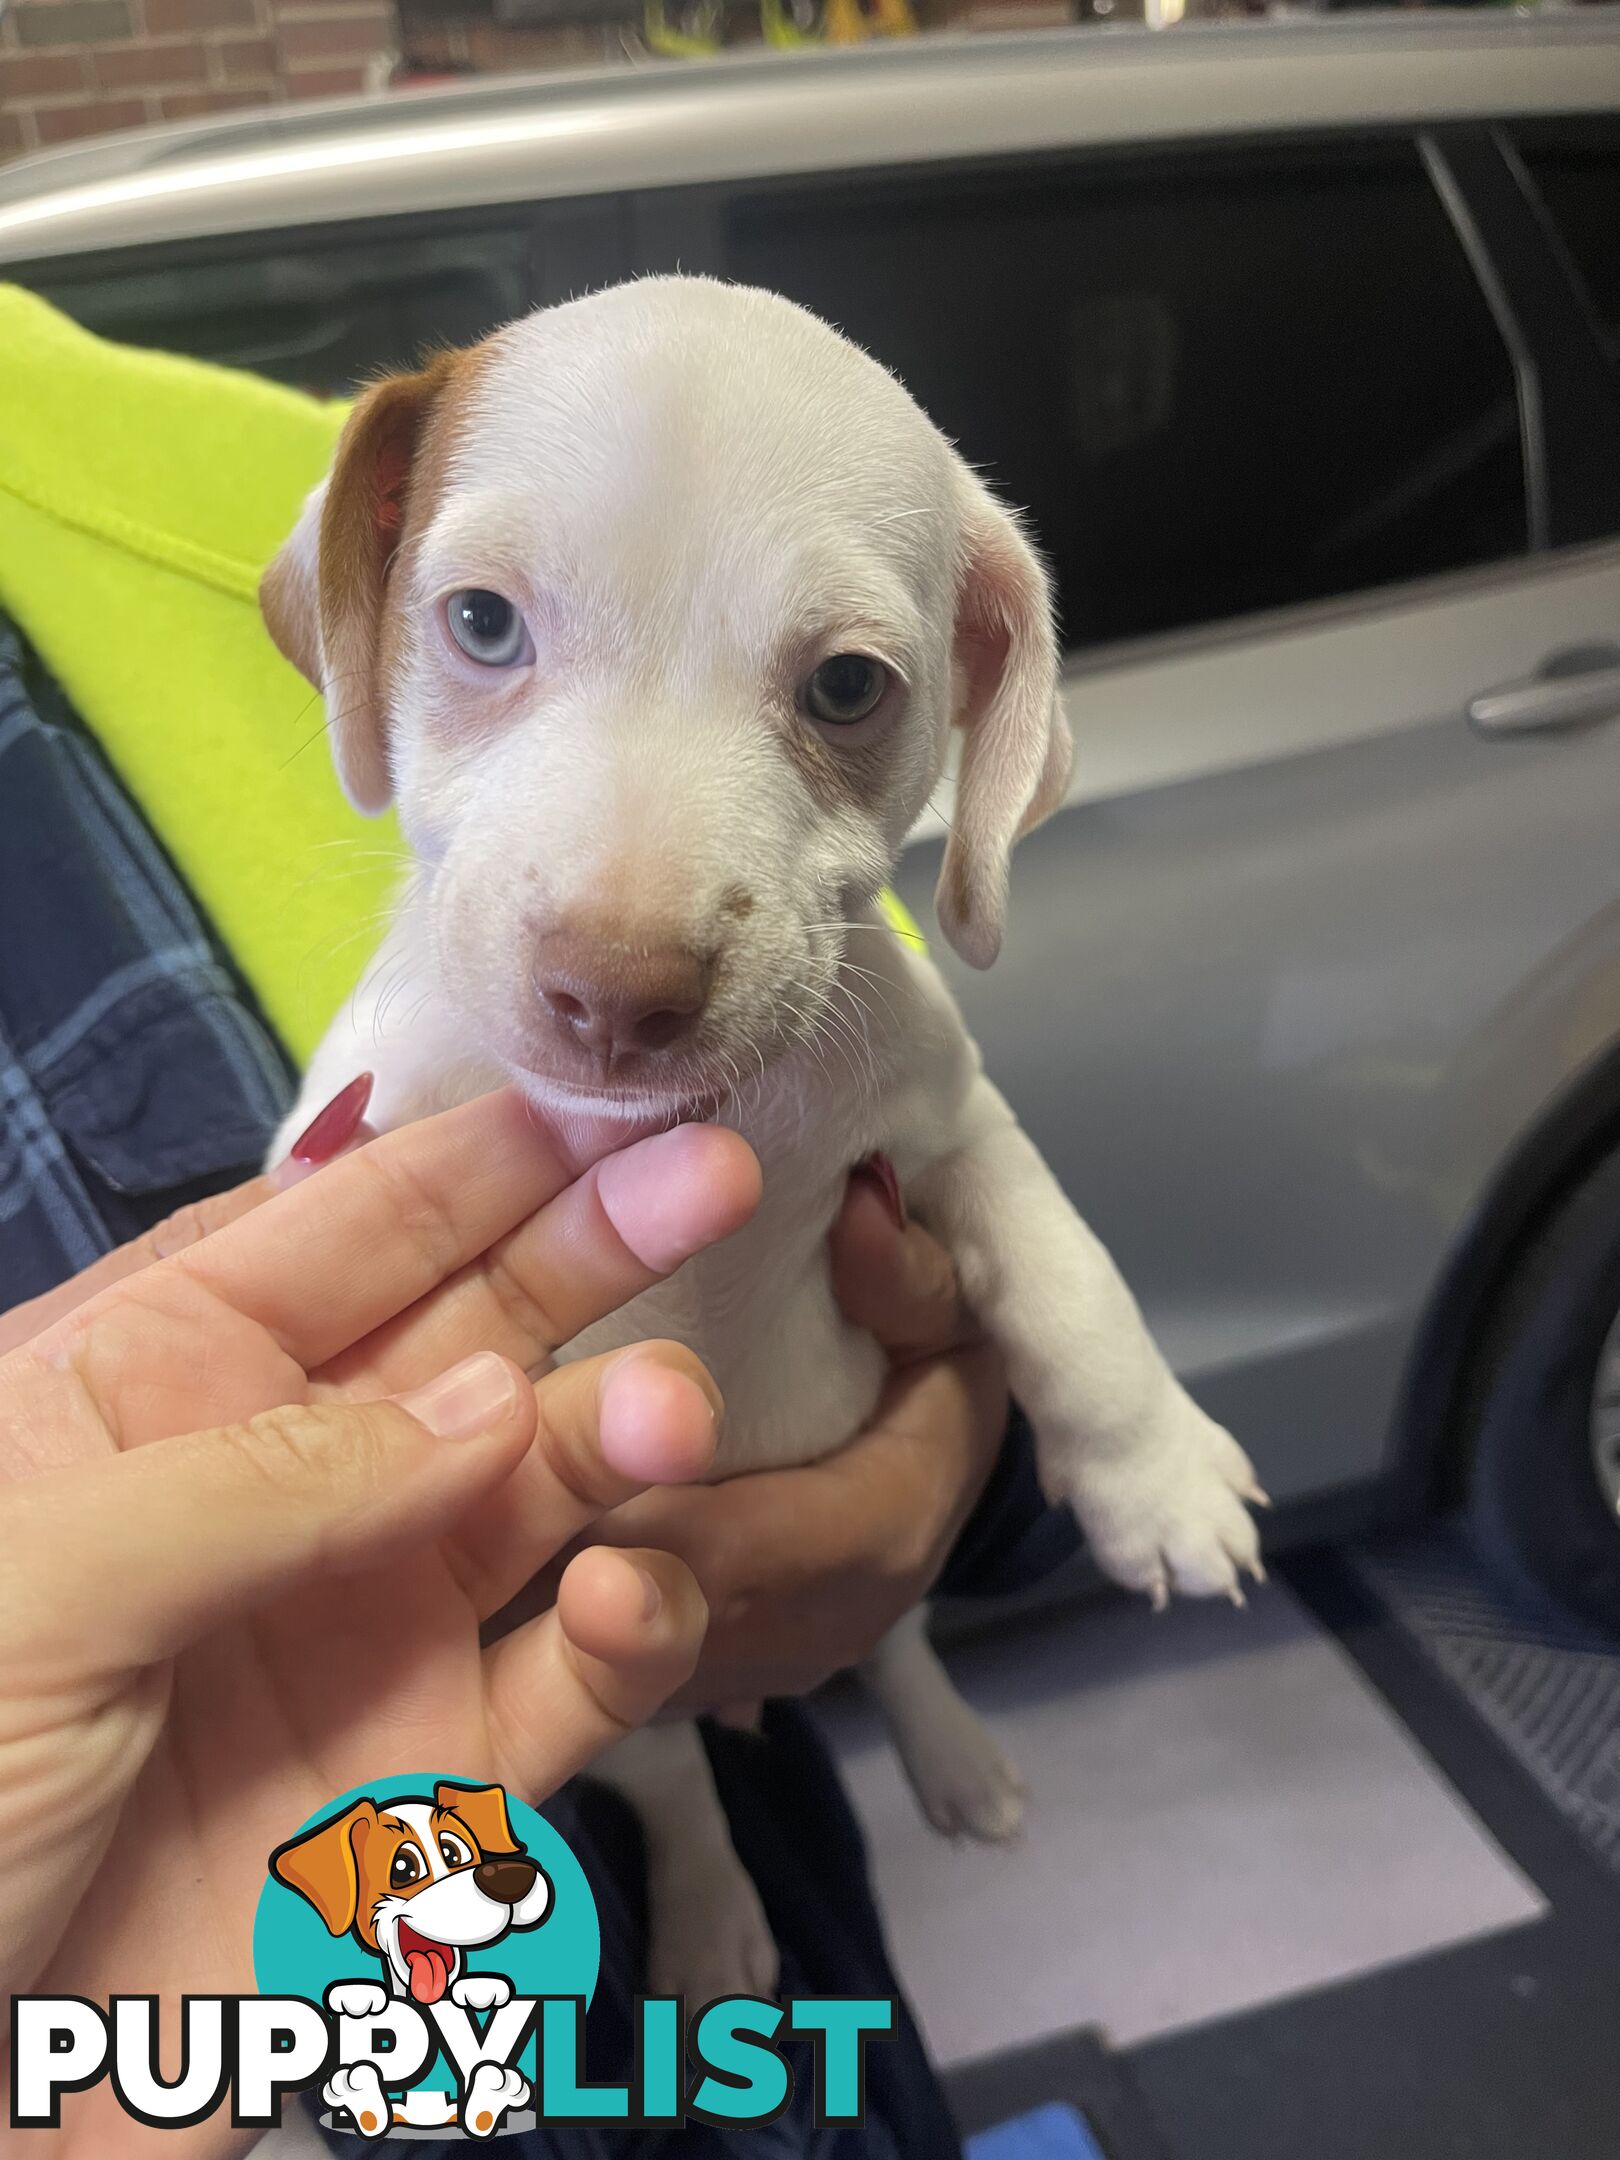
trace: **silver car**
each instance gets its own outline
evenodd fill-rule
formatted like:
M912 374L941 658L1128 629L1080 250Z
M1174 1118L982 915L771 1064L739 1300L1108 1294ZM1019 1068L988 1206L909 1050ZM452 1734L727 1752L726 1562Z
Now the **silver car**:
M1278 1501L1277 1537L1329 1534L1463 1493L1501 1559L1620 1626L1620 18L1598 8L1531 21L1424 17L962 40L481 85L383 103L289 110L143 134L25 162L0 173L0 265L105 334L220 358L326 391L540 303L639 271L677 266L775 286L832 318L886 361L1031 519L1058 575L1078 759L1069 805L1021 851L1005 958L958 988L995 1071L1083 1211L1110 1243L1182 1372L1247 1444ZM902 889L925 912L939 839L918 832Z

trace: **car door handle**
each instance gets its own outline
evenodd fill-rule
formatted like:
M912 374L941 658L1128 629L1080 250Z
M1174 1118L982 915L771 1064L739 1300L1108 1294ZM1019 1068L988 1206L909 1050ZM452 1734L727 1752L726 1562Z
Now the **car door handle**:
M1571 649L1551 655L1533 677L1499 686L1475 696L1466 707L1469 724L1479 733L1492 737L1574 729L1620 718L1620 647L1606 646Z

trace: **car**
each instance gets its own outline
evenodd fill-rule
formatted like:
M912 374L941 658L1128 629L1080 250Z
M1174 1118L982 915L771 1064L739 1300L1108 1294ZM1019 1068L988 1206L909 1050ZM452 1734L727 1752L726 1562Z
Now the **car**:
M1405 16L911 40L877 51L763 56L474 86L167 128L23 161L0 174L0 267L104 334L233 362L324 392L604 281L675 266L776 287L829 317L889 364L1031 522L1056 574L1077 758L1067 803L1019 852L1006 954L983 978L946 963L995 1073L1077 1204L1111 1246L1181 1373L1248 1447L1278 1504L1272 1542L1331 1536L1464 1495L1493 1556L1611 1627L1620 1623L1620 10L1514 19ZM924 916L944 824L931 815L904 857L902 895Z

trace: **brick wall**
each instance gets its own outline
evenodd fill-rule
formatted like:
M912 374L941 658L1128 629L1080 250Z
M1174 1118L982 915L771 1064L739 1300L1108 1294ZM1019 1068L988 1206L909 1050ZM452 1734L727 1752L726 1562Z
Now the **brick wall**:
M399 43L393 0L0 0L0 158L144 123L269 104L288 99L353 93L386 80Z
M449 76L556 68L625 60L641 51L642 0L549 0L538 9L520 0L0 0L0 159L117 129L298 99L408 86ZM911 0L912 11L925 28L1028 28L1102 17L1141 19L1143 0ZM734 0L727 19L728 41L758 40L757 0ZM1189 13L1259 4L1259 0L1188 0ZM679 16L679 0L665 0L668 14ZM539 12L551 21L509 20Z

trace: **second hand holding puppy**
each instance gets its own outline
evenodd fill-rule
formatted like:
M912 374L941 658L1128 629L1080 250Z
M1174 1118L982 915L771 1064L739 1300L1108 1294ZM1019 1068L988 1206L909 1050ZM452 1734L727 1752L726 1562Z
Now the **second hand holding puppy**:
M598 1520L591 1541L664 1550L683 1558L704 1589L711 1620L699 1669L673 1700L693 1712L724 1714L769 1697L808 1694L840 1670L866 1663L890 1629L931 1591L995 1464L1007 1426L1008 1398L1003 1360L964 1306L946 1249L915 1223L898 1224L873 1185L855 1177L831 1238L833 1281L845 1317L872 1334L890 1358L891 1374L870 1424L842 1449L810 1466L750 1473L706 1489L649 1491Z

